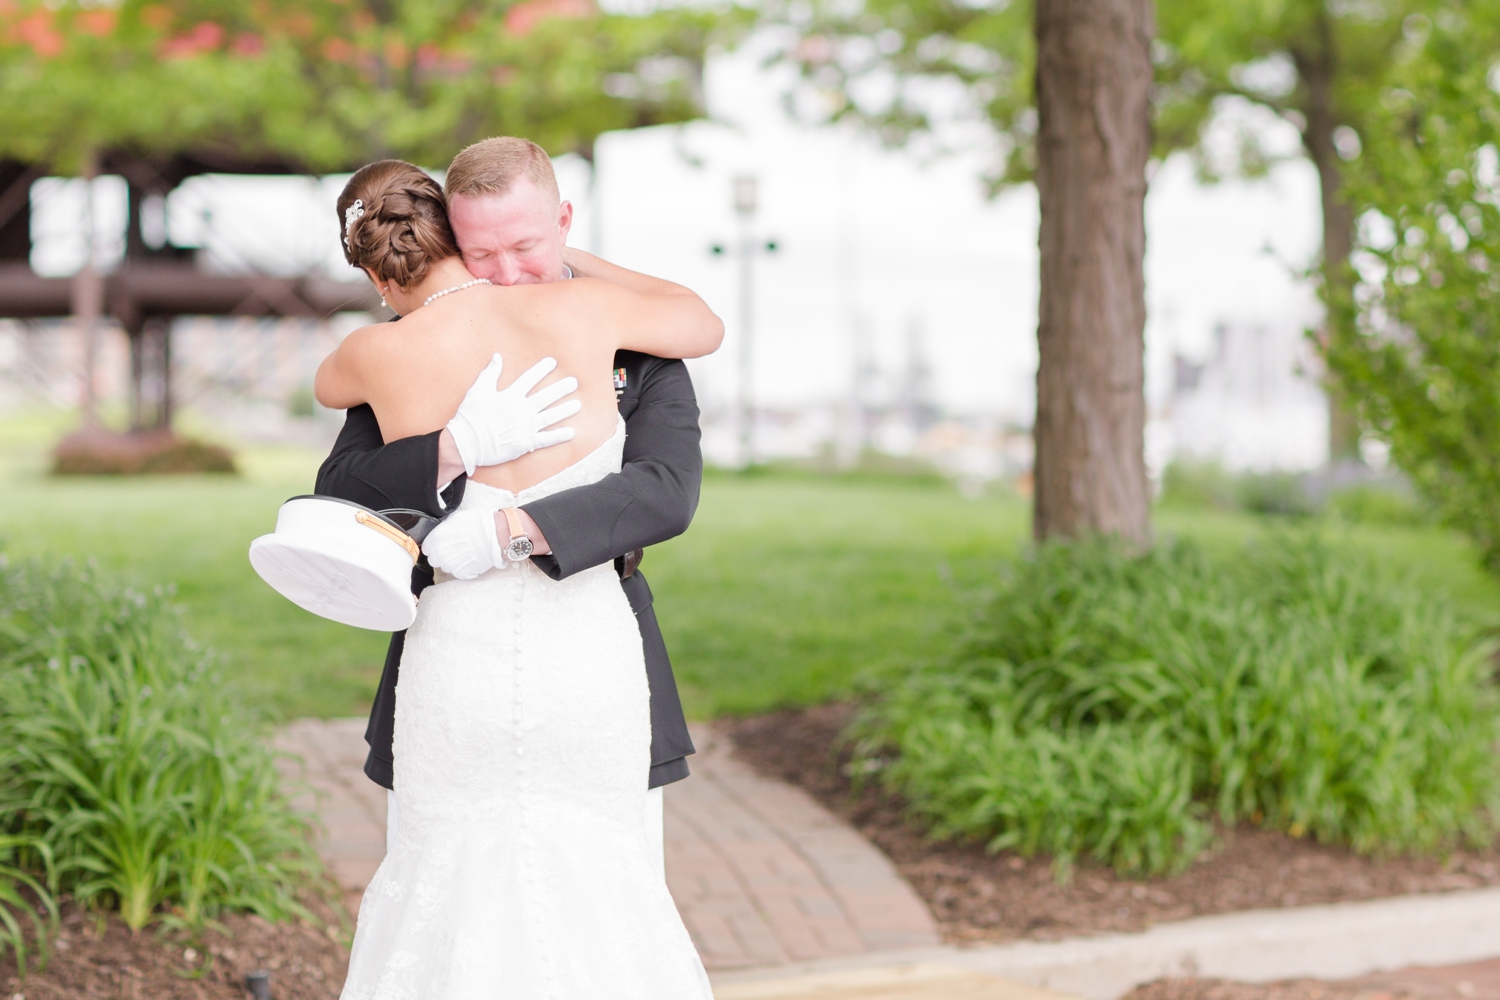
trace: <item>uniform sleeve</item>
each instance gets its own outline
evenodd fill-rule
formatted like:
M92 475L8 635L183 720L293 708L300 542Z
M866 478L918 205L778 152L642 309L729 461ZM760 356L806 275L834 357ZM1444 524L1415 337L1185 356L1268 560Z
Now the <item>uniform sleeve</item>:
M626 419L627 436L622 471L593 484L558 493L529 504L524 508L539 525L553 552L533 559L535 563L556 580L681 534L689 526L698 504L703 466L700 445L699 412L687 368L680 360L650 358L642 367L640 393L636 408Z
M436 489L439 432L384 443L373 409L367 403L348 409L345 422L331 453L318 470L315 493L355 502L376 510L396 508L415 509L433 516L441 516L445 509L439 505ZM445 492L444 501L450 509L461 499L464 477L460 476Z

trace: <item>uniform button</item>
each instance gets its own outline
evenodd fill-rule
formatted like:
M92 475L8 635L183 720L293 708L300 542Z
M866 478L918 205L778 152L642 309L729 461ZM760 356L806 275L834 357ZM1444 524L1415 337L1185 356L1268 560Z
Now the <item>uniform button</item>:
M519 756L524 754L524 748L520 747L516 747L516 754Z

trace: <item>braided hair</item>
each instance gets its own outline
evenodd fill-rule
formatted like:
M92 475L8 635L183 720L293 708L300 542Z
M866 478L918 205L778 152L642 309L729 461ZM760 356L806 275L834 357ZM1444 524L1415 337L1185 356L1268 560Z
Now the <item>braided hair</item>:
M343 230L345 259L354 267L365 268L402 288L412 288L423 280L434 263L460 254L448 220L444 195L437 182L418 167L401 160L383 160L364 166L350 178L336 204Z

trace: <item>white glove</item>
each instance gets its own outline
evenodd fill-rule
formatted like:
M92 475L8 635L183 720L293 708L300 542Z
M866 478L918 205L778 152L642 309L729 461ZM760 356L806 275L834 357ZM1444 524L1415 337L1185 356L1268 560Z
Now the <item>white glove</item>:
M460 580L472 580L490 569L505 566L503 550L498 538L497 525L494 512L479 510L460 510L448 516L429 533L422 544L422 551L426 554L431 565Z
M503 464L535 450L572 440L574 428L544 429L579 412L583 404L575 399L556 406L550 405L577 390L577 379L569 376L531 396L526 394L557 367L555 359L548 357L538 362L503 391L497 390L497 383L504 366L501 355L497 353L468 390L453 419L447 424L467 474L472 475L477 467Z

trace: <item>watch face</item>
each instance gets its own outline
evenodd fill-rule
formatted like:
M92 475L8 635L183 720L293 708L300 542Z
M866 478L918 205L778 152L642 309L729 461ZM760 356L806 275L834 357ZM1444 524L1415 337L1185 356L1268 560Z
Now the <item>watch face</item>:
M532 541L525 537L510 539L505 551L507 558L513 561L521 561L530 557L534 548Z

